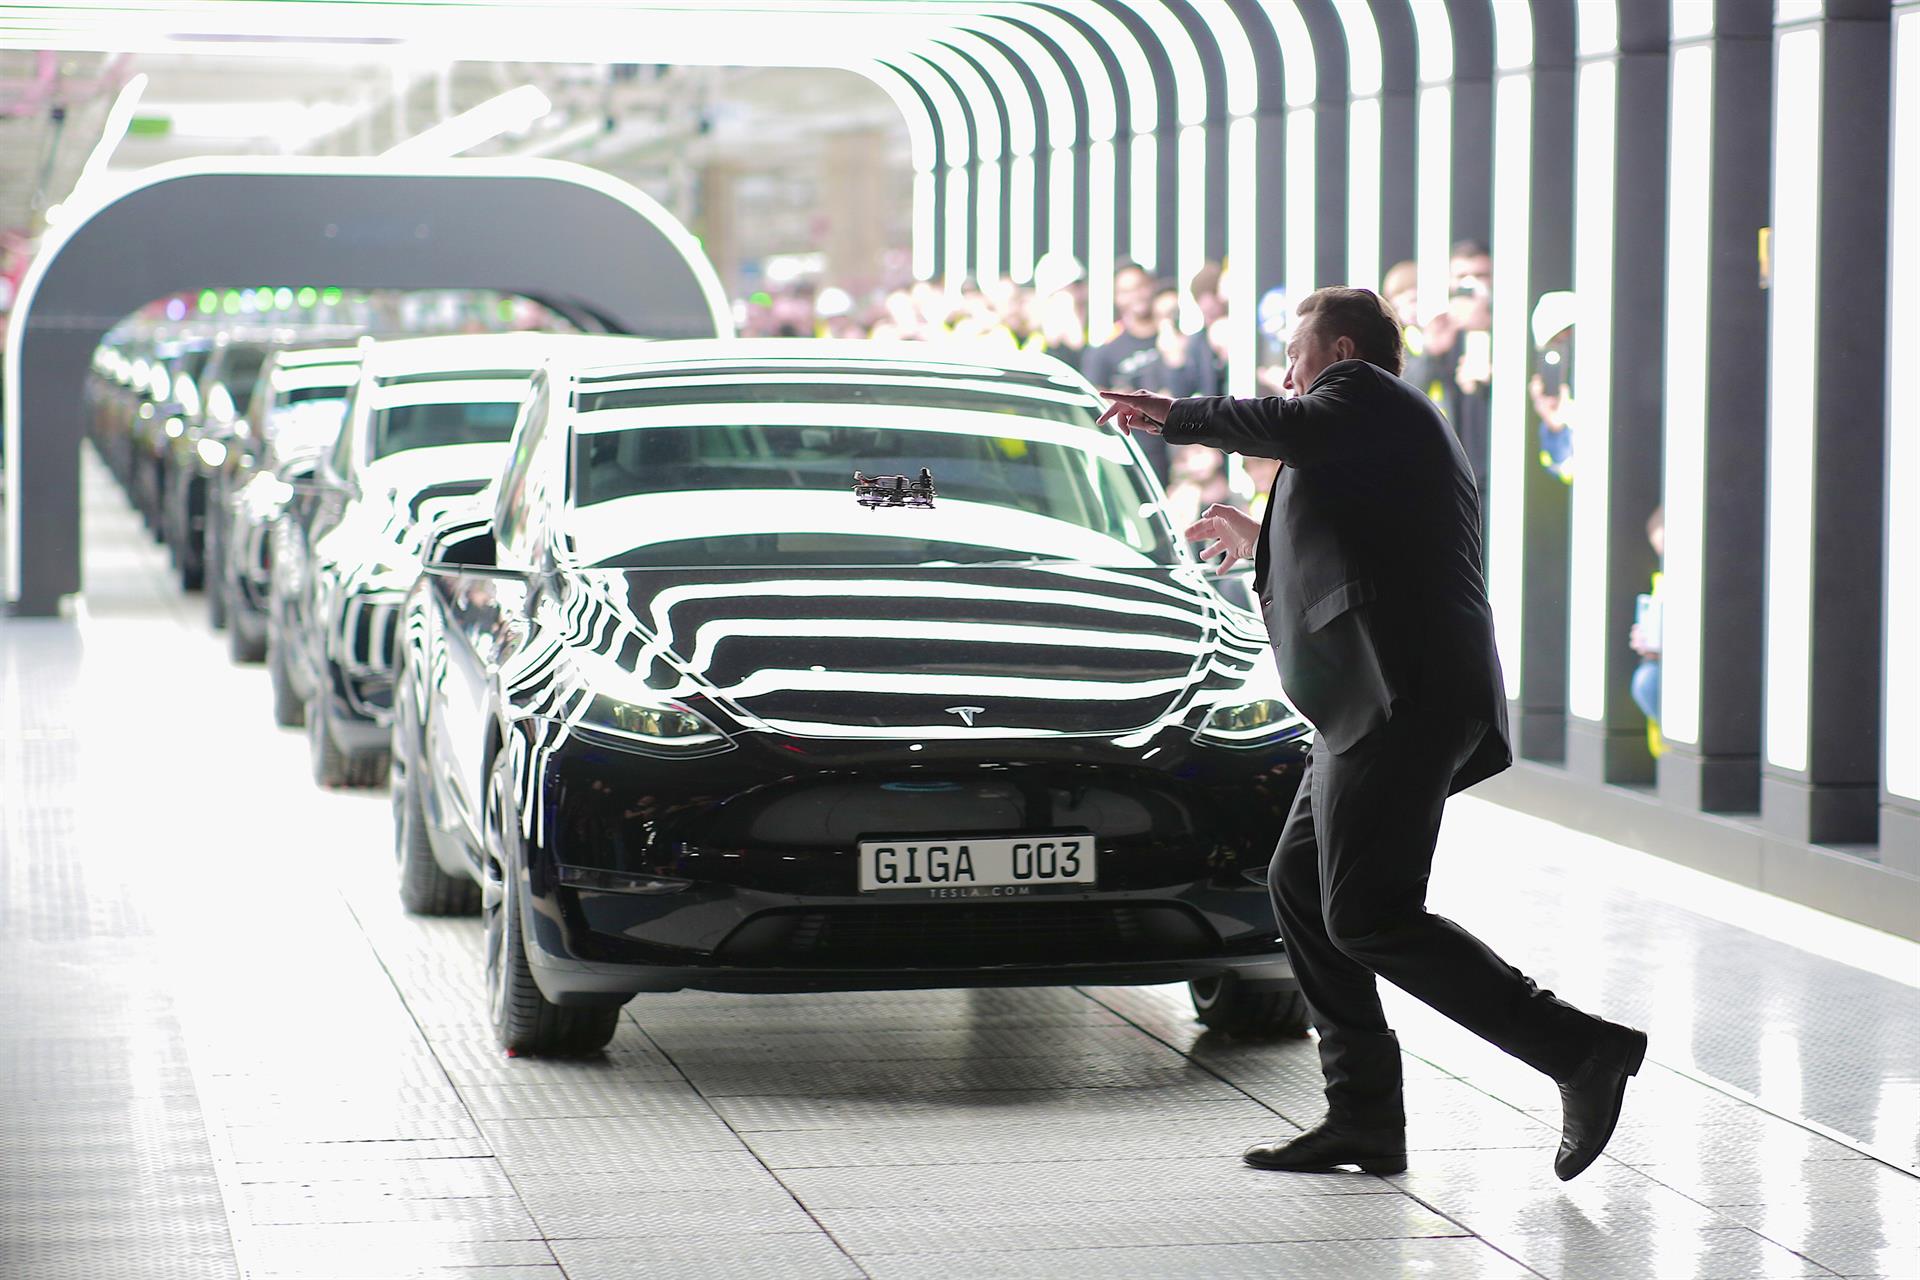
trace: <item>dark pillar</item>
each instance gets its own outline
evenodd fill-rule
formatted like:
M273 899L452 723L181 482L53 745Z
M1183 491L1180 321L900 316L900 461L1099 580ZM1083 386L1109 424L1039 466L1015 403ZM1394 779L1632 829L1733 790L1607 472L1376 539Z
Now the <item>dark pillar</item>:
M1347 281L1347 250L1350 153L1348 115L1349 70L1345 36L1330 0L1295 0L1313 43L1316 75L1316 97L1313 105L1315 142L1315 228L1314 281L1321 285L1344 283L1377 289L1379 281Z
M1382 63L1381 130L1380 255L1382 275L1396 263L1414 258L1416 226L1417 55L1411 15L1404 3L1373 3L1372 10L1381 45ZM1378 288L1379 282L1355 282Z
M1876 838L1879 801L1884 433L1866 425L1884 423L1889 13L1885 0L1828 0L1823 18L1779 25L1775 30L1774 259L1770 354L1767 714L1761 801L1762 823L1788 838L1821 843L1872 843ZM1795 232L1814 236L1812 247L1791 243Z
M1753 425L1766 420L1766 383L1755 375L1754 356L1767 346L1767 313L1756 260L1758 229L1768 223L1766 188L1759 178L1768 168L1773 46L1767 10L1735 0L1716 0L1713 34L1674 46L1674 107L1710 133L1704 209L1675 208L1673 217L1705 220L1704 281L1684 264L1672 264L1703 297L1669 298L1670 321L1682 314L1704 320L1704 332L1692 339L1676 329L1669 334L1669 354L1704 361L1704 403L1681 405L1677 394L1668 397L1668 563L1677 564L1676 536L1697 541L1699 605L1676 599L1690 585L1668 574L1670 624L1698 612L1698 638L1690 658L1677 636L1664 657L1663 728L1670 730L1657 771L1661 798L1690 810L1748 812L1758 809L1765 537L1765 438ZM1701 61L1710 69L1712 94L1703 116L1696 101L1681 102L1682 71ZM1672 705L1685 693L1677 662L1697 665L1697 711ZM1698 514L1698 532L1678 528L1690 508ZM1698 453L1698 463L1675 458L1681 449Z
M1491 238L1493 29L1489 0L1445 0L1452 36L1454 61L1451 156L1452 169L1450 226L1453 240L1470 239L1485 243Z
M1606 95L1594 92L1611 66L1615 125L1608 139L1576 115L1575 287L1583 316L1603 320L1612 335L1610 359L1598 360L1594 333L1575 326L1575 393L1582 406L1576 428L1570 584L1569 699L1566 764L1570 772L1596 782L1648 784L1655 780L1643 716L1630 695L1630 679L1638 660L1627 645L1638 594L1648 591L1654 562L1646 531L1647 518L1660 501L1667 114L1667 7L1663 0L1622 0L1617 50L1580 57L1576 74L1576 112L1603 108ZM1610 193L1585 181L1603 171L1588 166L1610 168ZM1610 237L1611 253L1588 258L1596 243L1589 236Z
M1920 249L1911 230L1920 220L1920 0L1906 0L1894 10L1892 22L1894 108L1892 196L1889 208L1887 468L1887 572L1884 606L1887 612L1883 771L1879 836L1883 864L1920 876L1920 369L1911 356L1920 349Z

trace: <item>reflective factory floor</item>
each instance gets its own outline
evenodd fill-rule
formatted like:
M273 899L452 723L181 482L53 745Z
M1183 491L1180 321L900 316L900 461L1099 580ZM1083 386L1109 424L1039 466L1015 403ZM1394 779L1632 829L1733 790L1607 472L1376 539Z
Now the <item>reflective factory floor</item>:
M265 673L231 666L198 597L180 597L117 491L89 457L87 601L71 621L0 620L0 1275L41 1280L126 1276L801 1277L1657 1277L1920 1276L1920 948L1467 797L1451 807L1433 900L1563 996L1651 1031L1652 1047L1608 1156L1571 1185L1552 1178L1558 1100L1550 1083L1396 995L1390 1005L1408 1051L1411 1170L1403 1176L1265 1174L1240 1166L1241 1147L1318 1119L1318 1065L1310 1041L1245 1046L1200 1035L1182 989L1076 989L793 997L655 996L636 1001L605 1059L569 1064L507 1059L492 1046L481 1002L478 922L408 919L395 901L386 795L322 792L310 784L303 737L271 726Z

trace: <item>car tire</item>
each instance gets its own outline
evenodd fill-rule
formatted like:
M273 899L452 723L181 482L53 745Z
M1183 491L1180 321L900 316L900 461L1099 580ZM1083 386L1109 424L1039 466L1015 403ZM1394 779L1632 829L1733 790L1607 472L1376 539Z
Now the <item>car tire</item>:
M508 842L518 836L510 764L502 751L490 771L486 805L484 864L487 874L480 891L485 932L485 976L490 1018L498 1041L511 1055L577 1057L597 1053L610 1041L618 1028L620 1005L560 1006L547 1000L536 985L527 960L514 863Z
M250 633L241 623L238 610L228 621L228 650L231 661L241 664L253 664L261 662L267 655L267 644L263 632Z
M320 786L334 788L367 788L375 786L386 776L388 769L387 753L351 754L340 749L333 736L323 694L307 706L305 715L313 777Z
M1197 1019L1210 1030L1237 1036L1279 1039L1306 1037L1311 1026L1309 1009L1303 994L1295 987L1251 987L1232 972L1188 983Z
M401 764L401 751L395 750L390 773L400 900L409 913L430 916L470 916L478 913L481 906L480 886L469 877L448 875L438 864L432 849L416 770L409 764Z
M276 725L288 728L300 728L306 724L307 711L305 702L294 690L286 670L285 645L271 642L271 636L265 656L272 693L273 717Z

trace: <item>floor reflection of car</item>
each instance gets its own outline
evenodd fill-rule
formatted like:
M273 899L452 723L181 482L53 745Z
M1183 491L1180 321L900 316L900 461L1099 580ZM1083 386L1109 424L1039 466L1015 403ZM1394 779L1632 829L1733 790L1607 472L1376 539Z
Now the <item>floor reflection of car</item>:
M783 991L1190 980L1204 1021L1240 1030L1299 1031L1304 1014L1260 881L1302 770L1309 726L1283 701L1258 619L1227 603L1178 541L1132 441L1096 424L1097 398L1057 361L978 365L910 345L789 342L671 343L610 369L552 366L537 377L490 509L442 522L406 607L395 699L394 804L403 901L417 911L483 910L491 1019L506 1046L526 1052L587 1052L607 1040L622 1002L645 990ZM852 473L918 477L932 472L933 507L861 505Z
M361 355L358 345L282 349L273 353L260 375L252 399L223 448L226 452L209 499L207 594L228 628L230 653L236 661L257 662L266 656L271 527L292 495L290 482L310 480L320 452L338 438L348 394L358 377Z
M482 488L504 465L509 436L534 367L556 344L581 343L612 353L638 340L507 332L374 342L367 347L344 423L274 527L270 558L268 662L274 685L276 719L283 723L305 718L316 779L325 785L372 786L387 774L393 642L400 604L419 569L416 527L443 505Z

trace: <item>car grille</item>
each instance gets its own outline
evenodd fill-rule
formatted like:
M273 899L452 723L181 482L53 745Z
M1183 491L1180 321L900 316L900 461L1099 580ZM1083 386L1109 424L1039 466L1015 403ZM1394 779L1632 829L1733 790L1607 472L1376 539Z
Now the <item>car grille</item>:
M835 968L970 968L979 966L1069 964L1180 959L1206 954L1219 948L1218 935L1192 911L1177 905L994 902L978 904L886 904L767 912L742 924L720 947L716 958L727 964Z
M392 675L394 646L401 603L399 596L370 596L358 595L349 598L345 606L344 626L346 646L344 667L350 676Z

